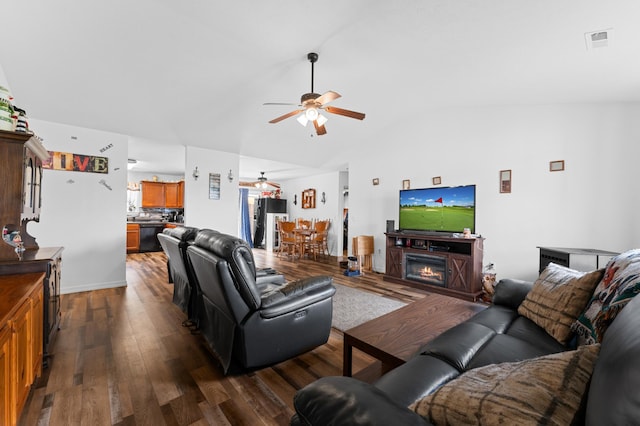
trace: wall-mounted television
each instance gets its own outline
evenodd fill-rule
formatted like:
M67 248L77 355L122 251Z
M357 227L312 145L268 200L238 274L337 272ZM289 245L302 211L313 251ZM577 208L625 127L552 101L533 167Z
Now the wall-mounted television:
M403 230L436 232L459 233L463 232L464 228L469 228L471 233L475 233L475 185L466 185L453 187L440 187L416 189L400 190L399 199L399 229Z

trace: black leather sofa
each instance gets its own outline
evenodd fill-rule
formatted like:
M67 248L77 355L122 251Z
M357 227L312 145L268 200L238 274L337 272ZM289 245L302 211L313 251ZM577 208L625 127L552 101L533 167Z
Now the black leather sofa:
M372 385L347 377L327 377L319 379L297 392L294 399L296 413L291 421L292 425L422 425L429 423L408 408L411 403L468 370L495 363L516 361L572 349L560 344L534 323L518 315L517 309L533 284L515 280L503 280L497 285L492 305L465 322L449 330L422 347L416 356L401 366L387 373ZM640 413L640 298L634 298L615 319L604 336L588 390L584 423L591 425L620 425L639 424Z
M187 256L202 295L202 310L199 316L200 331L227 374L229 370L254 368L280 362L308 351L327 342L331 328L332 312L332 299L335 289L330 276L311 277L286 283L281 275L264 272L258 277L251 248L244 240L209 229L203 229L198 232L192 245L187 247Z

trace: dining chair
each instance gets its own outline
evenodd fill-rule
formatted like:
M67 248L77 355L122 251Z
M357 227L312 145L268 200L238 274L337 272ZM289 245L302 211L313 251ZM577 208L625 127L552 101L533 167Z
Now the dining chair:
M295 235L294 230L296 226L295 222L284 221L280 221L278 226L280 235L280 243L277 255L279 258L282 253L285 253L293 258L295 256L297 248L297 240Z
M297 221L297 226L298 228L307 229L311 229L313 224L311 220L308 220L299 218Z
M324 257L326 249L326 255L329 255L327 241L328 233L329 221L316 221L314 224L314 232L311 237L308 243L308 247L311 254L313 254L314 260L317 260L317 254L321 253Z

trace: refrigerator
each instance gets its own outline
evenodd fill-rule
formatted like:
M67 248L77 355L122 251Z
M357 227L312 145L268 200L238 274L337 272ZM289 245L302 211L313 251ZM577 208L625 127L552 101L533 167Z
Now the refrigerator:
M265 198L260 198L255 205L254 219L255 221L255 231L253 241L255 248L266 248L266 240L272 241L277 236L272 236L271 234L277 231L274 226L270 226L269 233L269 237L265 238L267 230L267 219L269 218L270 224L275 223L276 217L273 215L280 216L287 213L287 204L285 199ZM278 245L270 244L272 249Z

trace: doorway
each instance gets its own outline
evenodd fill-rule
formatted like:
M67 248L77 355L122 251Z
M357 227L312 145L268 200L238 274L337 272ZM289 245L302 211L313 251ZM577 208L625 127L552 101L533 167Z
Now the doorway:
M343 211L343 257L347 257L348 255L348 208L344 208Z

